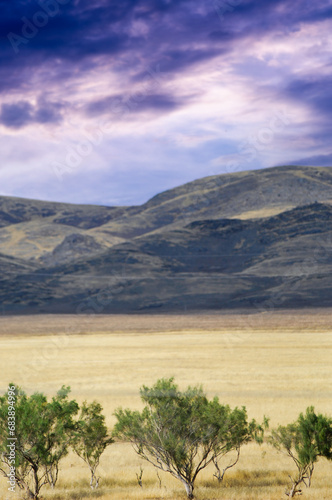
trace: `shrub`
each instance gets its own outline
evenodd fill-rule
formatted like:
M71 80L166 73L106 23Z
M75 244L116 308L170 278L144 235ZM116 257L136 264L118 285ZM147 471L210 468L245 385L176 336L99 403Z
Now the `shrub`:
M154 386L150 388L143 386L140 391L142 401L147 404L142 412L119 408L115 413L117 420L114 431L114 435L121 439L132 443L136 452L142 457L159 469L167 472L181 481L185 488L188 498L193 498L194 483L199 472L212 462L218 463L218 458L253 438L253 436L263 432L263 428L254 422L247 423L245 408L232 410L227 406L221 405L216 397L210 402L200 387L188 388L182 393L172 379L159 379Z
M49 403L46 396L40 393L35 393L29 397L19 388L11 384L9 393L13 392L15 401L15 441L9 441L11 437L8 424L9 399L8 394L0 398L0 450L2 454L0 462L0 470L5 477L9 477L9 470L14 473L16 483L25 493L28 498L38 499L41 488L48 482L53 488L58 478L59 462L68 452L72 432L76 426L72 418L78 411L78 404L73 400L67 400L71 388L63 386ZM14 464L8 449L8 442L15 442Z
M272 435L270 439L271 444L278 450L287 454L293 461L297 470L295 476L288 475L291 481L290 488L285 491L286 495L292 498L296 495L303 493L300 487L303 483L306 487L310 487L315 464L320 456L332 460L332 419L319 414L316 414L313 407L308 407L304 416L301 412L296 422L284 426L280 426L275 430L272 431Z

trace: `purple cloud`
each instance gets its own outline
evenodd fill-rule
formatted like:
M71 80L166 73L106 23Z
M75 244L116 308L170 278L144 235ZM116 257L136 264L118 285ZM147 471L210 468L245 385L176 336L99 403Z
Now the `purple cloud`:
M296 79L292 81L286 89L286 94L295 100L300 100L313 107L316 112L317 110L320 114L331 117L332 107L332 75L327 76L325 75L320 76L312 75L303 79Z
M61 119L61 105L54 103L48 103L41 99L37 106L34 106L30 103L26 101L20 101L10 104L2 104L0 115L0 122L7 127L10 128L18 129L32 123L39 123L43 124L58 123Z
M205 175L216 164L230 168L257 168L286 162L290 157L326 161L326 151L330 151L330 138L332 127L332 110L330 38L332 15L332 0L321 0L315 3L304 0L168 0L124 0L120 2L81 0L0 0L1 17L0 22L0 122L3 134L0 144L4 156L0 179L1 185L15 194L18 178L26 165L25 184L45 176L43 185L52 190L52 170L44 167L55 161L62 165L71 150L91 151L78 159L76 169L66 166L66 175L72 179L72 185L81 185L86 178L85 202L90 187L89 176L110 179L110 172L115 176L120 168L137 177L137 171L150 173L160 167L153 186L146 185L147 193L161 191L163 186ZM277 112L283 111L290 117L286 126L271 131L269 127ZM242 153L243 145L255 143L252 162ZM26 162L17 163L15 172L12 163L18 147ZM86 142L91 135L100 137L96 146ZM52 192L57 196L70 185L65 183ZM103 120L116 125L99 131ZM180 176L178 164L185 170ZM171 171L174 182L168 178ZM136 167L143 156L144 162Z
M18 128L22 127L28 123L32 121L32 114L33 108L29 102L24 101L20 101L14 104L3 104L0 115L0 122L6 126L12 128Z
M161 113L167 113L177 109L183 105L183 102L176 100L172 95L152 93L143 89L128 95L114 95L98 100L89 103L86 108L87 115L96 116L107 114L121 119L125 115L126 117L128 113L141 113L147 111L153 111Z

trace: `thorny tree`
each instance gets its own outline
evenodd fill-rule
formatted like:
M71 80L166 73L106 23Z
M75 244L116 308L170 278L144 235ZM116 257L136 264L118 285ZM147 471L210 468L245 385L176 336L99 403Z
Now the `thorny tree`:
M264 432L268 427L268 419L264 417L264 421L262 425L257 424L255 420L248 421L246 407L232 409L227 405L222 407L217 400L214 400L211 405L211 411L216 413L213 416L215 421L219 422L220 428L217 443L215 447L213 461L216 469L215 476L220 484L223 481L226 471L235 466L239 460L241 447L246 444L252 441L256 441L259 445L263 443ZM224 456L228 455L231 452L235 452L235 458L231 461L221 470L220 466L220 462Z
M102 414L102 406L97 402L95 401L88 405L85 401L82 406L79 419L77 423L77 428L74 434L72 445L76 454L85 461L89 468L91 474L90 485L92 489L98 488L100 478L95 474L100 461L100 458L107 446L114 442L113 440L108 434L107 428L105 424L105 418Z
M46 396L40 393L35 393L29 397L19 388L15 389L16 408L15 445L15 482L24 491L27 498L38 500L41 488L48 483L54 486L57 480L59 463L62 458L67 454L72 432L75 427L73 417L78 411L77 402L68 400L70 388L64 386L49 403ZM8 470L11 462L7 447L8 441L8 400L7 395L0 397L0 449L2 453L0 461L0 470L4 476L8 478Z
M320 456L332 460L332 419L319 414L316 414L313 407L309 407L304 415L301 413L296 422L285 426L280 426L275 430L273 430L270 440L271 444L278 450L287 454L293 461L296 466L297 471L295 476L288 475L291 481L291 485L285 492L288 497L292 498L296 495L302 495L301 484L310 487L315 464Z
M159 469L169 473L181 481L185 488L188 498L192 499L195 481L199 472L233 448L235 442L240 442L234 439L232 432L236 431L236 418L239 409L234 414L228 406L222 406L216 398L209 402L201 387L188 388L182 393L172 379L161 379L151 388L143 386L140 391L141 399L146 405L142 412L119 409L115 412L118 421L114 430L114 435L122 440L131 442L138 454ZM262 428L253 422L251 428L253 432L263 432Z

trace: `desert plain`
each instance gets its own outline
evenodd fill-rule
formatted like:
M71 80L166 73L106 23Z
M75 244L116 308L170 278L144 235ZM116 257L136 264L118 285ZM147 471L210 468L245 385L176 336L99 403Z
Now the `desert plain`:
M323 414L332 415L332 311L327 308L303 311L287 310L252 314L245 311L239 314L126 315L52 315L0 317L0 388L2 395L11 381L20 386L29 394L37 391L52 396L62 385L71 386L71 396L79 402L97 400L102 404L110 431L115 422L113 411L120 406L141 409L139 389L142 385L152 385L158 378L174 376L180 388L201 384L210 398L217 395L222 403L247 408L248 417L262 421L264 414L270 418L270 427L291 422L310 405ZM129 444L115 443L108 448L102 457L99 472L101 478L99 490L92 491L89 486L89 471L85 464L71 452L62 463L58 482L54 490L44 487L41 497L47 500L75 500L95 497L101 500L186 499L181 483L161 471L158 477L155 469L136 455ZM220 486L213 476L213 467L205 469L198 477L195 487L195 499L200 500L278 500L286 497L284 492L288 482L288 474L295 471L290 459L277 452L268 443L262 445L250 444L243 447L239 463L226 474L224 481ZM303 491L303 498L310 500L330 500L332 496L332 464L322 460L316 465L311 488ZM15 499L20 497L7 491L6 479L0 477L0 499ZM138 485L137 476L143 468L142 487ZM224 458L224 465L231 460L232 456Z

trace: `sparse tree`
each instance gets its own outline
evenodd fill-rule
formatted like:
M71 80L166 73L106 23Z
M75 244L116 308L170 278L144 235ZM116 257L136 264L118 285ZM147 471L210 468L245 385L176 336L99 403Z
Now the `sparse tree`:
M194 483L200 471L235 447L235 444L241 442L239 429L243 427L237 425L236 419L245 415L244 409L232 411L228 406L222 406L216 397L210 402L200 387L188 387L184 392L180 391L171 378L158 380L156 384L151 388L143 386L140 391L142 401L146 404L142 412L119 409L115 412L117 420L114 431L114 435L121 439L132 443L136 452L142 457L159 469L169 473L181 481L185 488L188 498L193 498ZM253 422L251 426L251 431L258 431L258 426ZM238 439L234 437L232 432L239 433Z
M8 395L0 397L0 450L2 454L0 464L0 470L5 477L9 477L10 466L12 465L17 485L24 491L27 498L38 500L41 488L49 482L53 487L57 481L59 462L67 454L72 432L75 426L73 419L78 410L78 406L75 400L68 401L69 387L63 387L49 403L46 396L40 393L35 393L29 397L19 388L11 384L15 393L15 457L13 465L7 446L9 437L11 437L8 425Z
M268 420L266 417L262 425L257 424L255 420L248 421L246 407L232 409L228 406L221 406L216 400L216 415L213 417L223 423L220 429L217 443L215 447L213 460L216 470L214 475L218 480L219 484L223 481L226 471L235 466L239 460L241 447L251 441L255 441L260 444L263 442L264 430L268 429ZM235 452L235 457L221 470L220 465L220 461L231 452Z
M270 440L271 444L278 450L288 455L293 461L297 470L294 476L289 475L291 482L289 489L286 489L285 494L291 498L302 493L301 486L303 483L306 487L310 487L315 464L320 456L332 460L332 419L319 414L316 414L313 407L309 407L304 415L301 413L296 422L284 426L280 426L275 430L273 430Z
M91 474L90 485L92 489L98 488L100 478L95 474L98 467L102 453L105 451L106 447L114 441L112 437L108 436L108 432L105 423L105 418L102 412L102 407L98 402L94 401L88 405L85 401L82 406L79 419L77 423L77 428L74 434L72 445L75 452L88 465Z

